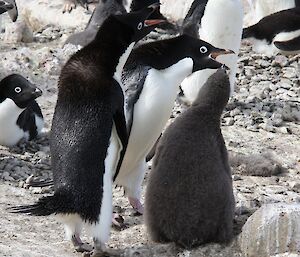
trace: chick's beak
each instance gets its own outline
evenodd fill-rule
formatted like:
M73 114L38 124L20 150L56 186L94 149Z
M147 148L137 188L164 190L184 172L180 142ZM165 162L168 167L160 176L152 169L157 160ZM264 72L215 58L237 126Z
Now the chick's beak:
M219 49L210 53L209 57L215 60L218 56L223 55L231 54L235 54L236 53L232 50L229 50Z

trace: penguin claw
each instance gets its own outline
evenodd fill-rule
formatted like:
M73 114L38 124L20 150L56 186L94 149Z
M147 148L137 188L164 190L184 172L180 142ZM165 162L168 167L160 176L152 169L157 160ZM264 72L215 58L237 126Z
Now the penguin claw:
M63 7L63 11L62 11L63 13L67 12L69 13L74 9L76 9L76 4L75 0L67 0Z
M131 205L136 212L136 215L143 215L144 211L144 208L142 204L139 199L135 198L128 197L130 205Z
M93 249L94 248L90 245L86 243L82 243L82 244L75 246L76 253L77 252L83 253L86 252L91 252Z

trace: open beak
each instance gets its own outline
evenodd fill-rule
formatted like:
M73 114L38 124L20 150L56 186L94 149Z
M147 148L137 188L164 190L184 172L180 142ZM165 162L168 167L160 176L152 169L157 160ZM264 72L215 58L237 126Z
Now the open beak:
M234 54L235 54L235 52L231 50L217 49L219 50L214 51L210 53L209 57L215 60L216 60L217 57L221 55Z
M144 27L147 27L156 25L166 22L165 20L159 19L155 20L157 19L148 19L150 20L145 20L144 23Z

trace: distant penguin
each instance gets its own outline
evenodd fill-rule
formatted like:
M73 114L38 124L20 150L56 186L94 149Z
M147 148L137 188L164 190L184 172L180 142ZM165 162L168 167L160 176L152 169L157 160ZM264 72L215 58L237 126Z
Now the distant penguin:
M18 14L17 6L15 2L15 0L3 0L5 1L0 1L0 14L7 12L8 12L9 15L12 21L15 22L17 20Z
M64 3L63 8L63 13L67 12L69 13L78 6L76 5L79 4L84 8L88 10L88 6L89 4L94 2L98 2L98 0L63 0Z
M201 89L198 96L189 109L175 120L165 131L159 143L148 181L145 198L145 224L152 240L159 242L174 242L184 248L189 248L210 242L216 242L220 243L229 242L232 238L234 211L235 204L232 186L231 172L228 162L227 151L220 128L220 119L222 112L228 101L230 92L230 86L228 78L224 70L220 70L211 76Z
M300 7L290 9L281 11L270 15L265 17L257 23L243 30L243 39L248 39L253 42L254 50L261 53L271 56L279 52L288 53L300 53Z
M199 1L195 0L191 7L191 12L189 12L186 20L190 22L188 31L196 31L190 27L194 24L197 29L199 37L203 40L219 48L230 49L234 51L235 55L222 56L217 60L227 65L230 69L230 75L229 75L231 86L231 95L234 91L235 78L237 65L238 54L240 47L242 33L243 19L243 6L240 0L201 0ZM202 86L214 71L206 69L207 70L200 71L185 79L181 85L182 91L185 97L181 99L190 104L194 101L197 96L199 91ZM197 21L192 17L194 16L199 17L200 13L201 19Z
M118 163L122 160L127 143L126 121L124 115L124 98L122 89L119 84L123 67L135 43L151 31L162 20L152 20L151 16L157 9L159 5L152 5L138 12L120 15L113 15L106 19L92 42L72 56L63 68L59 80L58 88L59 92L52 125L50 143L51 157L55 194L41 198L36 204L25 206L12 207L11 212L27 213L44 216L54 214L64 223L67 237L71 239L77 251L91 250L88 246L81 241L80 237L82 225L91 233L94 243L94 250L93 257L103 256L105 249L105 244L109 238L112 216L112 185Z
M255 6L255 10L256 22L257 22L263 18L274 13L287 9L293 8L297 6L300 6L300 0L256 0Z
M187 35L183 35L171 39L145 44L133 50L124 68L122 76L123 87L126 92L126 115L129 138L127 149L115 183L124 187L130 203L138 213L143 213L143 207L140 201L141 187L146 170L146 157L160 135L168 120L171 114L174 103L179 90L179 85L183 80L194 72L205 68L216 69L222 66L222 64L214 60L218 56L224 54L232 54L232 51L216 48L202 40L196 39Z
M106 18L113 14L122 14L126 13L126 11L123 5L123 0L100 0L93 13L84 31L71 35L66 41L65 44L71 44L76 45L85 46L92 41L95 37L101 25L102 25ZM144 6L145 7L149 5Z
M34 99L38 98L42 93L40 90L19 74L12 74L1 80L0 85L0 144L7 146L14 146L22 139L31 140L35 138L42 130L44 123L42 114L40 108Z

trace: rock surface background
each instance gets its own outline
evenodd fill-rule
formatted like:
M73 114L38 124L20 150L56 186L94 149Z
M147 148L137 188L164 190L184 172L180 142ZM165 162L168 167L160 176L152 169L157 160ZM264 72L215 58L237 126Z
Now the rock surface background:
M271 173L266 177L262 166L260 174L265 176L251 176L247 169L247 163L235 163L232 170L236 203L235 234L239 234L243 225L250 216L264 204L277 202L296 203L300 202L300 77L300 55L292 56L277 55L270 58L253 52L250 45L243 43L240 54L236 91L225 110L222 121L222 130L229 152L236 154L253 154L268 153L282 168L280 172ZM51 177L48 133L38 139L28 143L21 143L13 148L0 147L0 217L1 221L0 256L21 257L61 256L68 257L81 255L73 252L69 242L65 241L63 227L51 217L31 217L24 215L9 214L6 209L10 205L31 203L43 194L52 192L52 188L24 188L24 181L32 174L46 179ZM80 7L70 14L61 15L61 0L18 0L20 9L41 5L40 15L36 24L43 26L29 27L32 31L32 43L17 43L3 40L6 35L1 32L0 71L0 79L11 73L20 73L39 86L43 91L43 96L38 99L45 117L46 127L49 131L56 100L58 78L61 68L70 56L78 48L71 46L62 47L63 43L68 35L83 28L88 17ZM125 218L128 227L121 231L113 230L109 246L124 249L125 256L190 257L227 257L242 256L237 238L228 246L211 244L189 251L183 251L172 244L163 245L152 243L146 233L142 217L135 216L121 189L115 189L114 194L115 209ZM176 103L170 121L187 108ZM48 9L58 18L53 23L48 24ZM9 19L4 19L6 26L19 26L10 24ZM68 23L63 19L73 21ZM159 36L155 32L153 37ZM77 25L73 26L77 20Z

